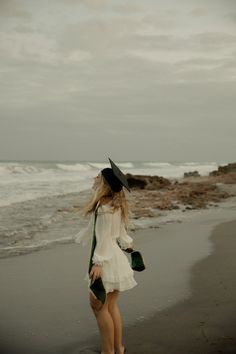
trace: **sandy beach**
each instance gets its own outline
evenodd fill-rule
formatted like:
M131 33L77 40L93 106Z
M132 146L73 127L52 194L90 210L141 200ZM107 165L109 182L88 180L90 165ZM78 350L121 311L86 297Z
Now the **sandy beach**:
M236 236L235 232L236 226L236 220L228 223L223 223L216 227L211 237L214 247L214 252L207 258L193 266L191 274L192 297L168 309L157 314L150 320L131 328L126 328L126 342L129 349L128 353L187 354L214 354L218 353L229 354L236 354L236 317L235 313L236 305L236 246L235 248Z
M234 208L222 210L213 209L196 211L182 223L172 223L158 229L137 230L134 234L136 248L142 251L148 267L144 273L136 273L138 286L129 291L121 293L119 302L124 326L124 341L129 353L187 354L194 353L236 353L235 335L236 331L235 309L236 305L236 284L235 229L236 225ZM88 303L86 282L84 278L89 250L75 244L67 244L25 255L0 259L1 304L0 305L1 353L21 354L52 354L99 353L100 345L96 322Z

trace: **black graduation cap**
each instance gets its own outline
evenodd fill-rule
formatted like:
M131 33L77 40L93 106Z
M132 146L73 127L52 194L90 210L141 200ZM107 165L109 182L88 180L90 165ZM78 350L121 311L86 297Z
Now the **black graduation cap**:
M130 192L130 190L127 179L126 177L114 162L109 158L110 164L111 164L111 168L106 168L101 171L104 177L109 184L112 190L116 192L122 191L121 190L123 186Z

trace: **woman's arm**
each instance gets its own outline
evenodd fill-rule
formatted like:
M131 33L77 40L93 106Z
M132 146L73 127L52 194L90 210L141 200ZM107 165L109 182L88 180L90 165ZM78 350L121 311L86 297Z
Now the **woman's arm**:
M91 215L87 226L80 230L74 237L76 243L81 243L82 241L82 245L86 245L91 237L92 229L94 221L94 216L92 213Z
M93 256L92 261L93 265L90 272L90 278L94 279L101 277L102 273L102 267L104 263L112 258L113 254L113 248L111 236L112 214L108 212L98 212L95 229L96 241L96 245Z
M92 257L93 264L100 265L102 266L104 262L105 262L111 259L113 255L113 247L111 235L112 219L112 214L109 212L100 211L102 212L98 212L95 229L96 241L96 246L94 252L93 259Z
M120 229L120 233L118 239L117 239L121 248L125 250L125 249L129 248L133 248L133 240L128 234L126 230L125 225L122 219L121 218Z

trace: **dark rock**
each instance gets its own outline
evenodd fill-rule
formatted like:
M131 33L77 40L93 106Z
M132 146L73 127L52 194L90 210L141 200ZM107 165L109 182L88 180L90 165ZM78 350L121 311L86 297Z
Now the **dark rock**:
M144 189L147 184L147 183L144 179L138 178L139 177L134 175L128 174L126 174L126 177L128 181L128 183L131 189L132 188Z
M228 164L223 166L219 166L218 169L219 170L215 170L209 173L211 174L208 175L213 176L218 176L223 174L227 174L232 172L236 172L236 163L230 163Z
M128 181L130 188L142 189L153 190L164 188L170 185L171 183L169 180L163 177L155 176L142 175L138 175L126 174L126 177Z
M193 171L189 172L185 172L184 174L184 178L191 177L200 177L200 175L198 171Z
M174 206L173 204L172 209L177 209L175 210L180 209L180 206L176 205L175 205Z

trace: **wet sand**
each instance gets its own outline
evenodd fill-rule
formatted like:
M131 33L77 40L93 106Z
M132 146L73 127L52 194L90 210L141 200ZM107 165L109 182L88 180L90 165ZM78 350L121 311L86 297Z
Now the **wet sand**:
M210 354L217 353L232 354L236 352L236 221L219 224L210 237L197 240L197 236L205 232L201 228L204 224L208 227L208 223L200 216L194 223L168 225L162 230L140 230L135 237L137 247L148 257L149 269L142 273L135 275L139 286L121 295L120 305L124 322L124 340L128 353L187 354ZM87 289L83 280L88 252L75 245L60 245L55 248L21 256L0 260L1 301L0 306L0 344L1 354L52 354L99 353L100 343L95 320L89 308L87 297ZM153 285L152 293L145 291L145 281ZM191 227L194 243L186 244ZM163 277L166 272L170 276ZM156 241L159 247L154 247ZM176 258L174 263L173 259L174 253ZM170 267L167 272L168 263Z
M229 354L236 354L236 221L231 222L223 223L216 227L212 235L211 239L214 245L214 252L207 258L193 266L191 283L192 291L192 296L188 299L172 307L157 314L150 320L131 328L127 328L125 332L125 340L127 345L128 353L133 354L143 353L147 354L151 353L162 354L214 354L218 353Z
M154 314L151 318L124 329L124 342L127 348L127 354L235 354L236 352L236 231L236 219L235 221L219 224L214 230L211 236L210 240L213 246L213 252L203 260L196 263L191 269L191 295L188 299L184 299L173 306ZM99 353L99 341L95 336L90 343L80 344L81 348L74 346L68 347L64 353L82 353L86 354ZM149 300L149 294L147 291L146 296L148 302Z

